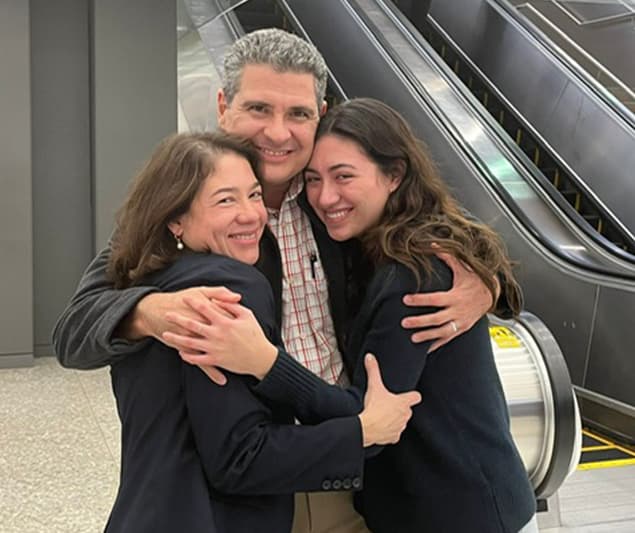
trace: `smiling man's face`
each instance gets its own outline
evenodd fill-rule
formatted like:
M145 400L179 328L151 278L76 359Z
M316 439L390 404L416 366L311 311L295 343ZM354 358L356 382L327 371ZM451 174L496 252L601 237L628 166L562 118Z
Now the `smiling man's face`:
M221 90L218 95L219 125L224 131L247 138L257 147L262 161L261 170L265 192L268 187L277 189L288 187L291 181L307 164L311 155L315 133L321 113L325 111L325 104L318 108L315 89L315 78L311 73L279 72L268 65L248 64L243 69L239 89L230 104Z

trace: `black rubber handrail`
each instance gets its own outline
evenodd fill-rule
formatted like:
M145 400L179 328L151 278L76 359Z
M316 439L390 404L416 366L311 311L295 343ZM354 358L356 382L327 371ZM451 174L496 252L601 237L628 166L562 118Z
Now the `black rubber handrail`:
M421 100L425 102L430 112L451 131L456 143L460 145L464 154L488 181L501 200L511 209L525 228L551 252L557 257L568 263L573 263L586 270L604 275L617 276L623 279L635 279L635 270L630 274L622 272L617 273L604 265L597 262L591 262L585 257L564 253L558 244L538 229L534 222L517 204L500 182L492 177L489 170L484 166L476 153L462 141L458 131L449 123L442 113L426 94L426 92L412 71L404 61L392 48L388 41L374 25L372 21L361 7L351 2L351 6L367 27L373 29L375 38L381 45L386 53L400 70L401 74L407 79L409 84L420 96ZM494 134L492 138L505 154L512 165L520 175L526 178L528 173L533 179L527 181L531 184L537 180L536 172L526 155L518 150L517 146L510 141L504 136ZM439 60L436 64L440 71L445 71L446 80L462 94L465 92L452 81L454 76L449 76L446 64ZM489 115L478 113L489 131L496 130ZM403 14L395 8L394 16L406 25L410 24ZM414 33L412 38L424 40L418 34ZM381 8L392 9L388 4L384 6L382 1ZM432 56L431 61L437 61Z
M409 16L396 6L386 6L393 15L401 21L405 27L412 27L412 38L419 41L430 41L421 35L426 29L443 42L470 72L471 76L487 91L491 99L496 99L496 105L505 111L530 139L528 144L538 147L555 166L554 172L558 172L561 181L566 184L568 188L559 189L530 158L525 158L524 163L534 179L558 206L579 228L585 235L609 253L624 261L635 265L635 241L621 229L613 214L595 201L592 195L588 194L583 180L555 153L534 136L530 125L500 100L487 80L483 80L462 57L461 53L453 48L434 27L427 22L422 26L421 21L410 21ZM491 127L499 122L492 120L491 109L493 103L489 101L489 106L481 104L488 112L482 114L479 109L475 109L485 122ZM576 195L579 195L579 202L585 207L586 216L579 212L574 206L576 202ZM591 220L598 219L602 221L602 228L594 227ZM452 68L452 58L442 58ZM465 83L461 76L457 75L460 80ZM506 133L511 137L511 132Z

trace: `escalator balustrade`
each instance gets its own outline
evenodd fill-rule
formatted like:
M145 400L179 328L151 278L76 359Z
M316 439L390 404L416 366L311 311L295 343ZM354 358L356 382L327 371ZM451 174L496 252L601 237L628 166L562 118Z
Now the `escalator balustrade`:
M435 28L426 21L415 19L402 1L396 4L464 84L483 106L527 156L536 168L546 179L542 186L550 186L549 192L557 192L562 199L578 213L583 221L594 231L616 247L631 255L635 255L635 245L627 235L605 215L603 209L576 182L574 178L551 154L549 149L533 134L504 102L489 88L487 83L453 48Z

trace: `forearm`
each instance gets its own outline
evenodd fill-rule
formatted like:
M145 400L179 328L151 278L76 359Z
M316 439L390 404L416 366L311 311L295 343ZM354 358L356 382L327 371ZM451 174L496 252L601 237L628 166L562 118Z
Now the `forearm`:
M306 424L314 424L328 419L358 414L363 408L363 391L355 387L345 389L325 382L295 360L283 350L279 350L276 360L269 372L254 389L258 395L271 401L285 405L293 410L297 419Z
M291 424L273 424L271 411L252 394L244 376L230 375L226 386L219 387L210 382L198 368L186 366L184 372L188 412L194 436L209 483L219 491L232 494L287 494L292 492L322 490L323 479L340 479L353 476L361 479L364 455L360 422L357 416L335 419L316 426L303 426Z
M68 368L89 369L105 366L113 362L123 355L137 351L140 347L139 343L131 343L115 336L116 329L143 297L156 289L149 287L138 287L122 291L114 290L106 275L106 270L108 259L108 250L103 250L91 263L84 274L74 295L56 323L53 333L53 343L60 364Z

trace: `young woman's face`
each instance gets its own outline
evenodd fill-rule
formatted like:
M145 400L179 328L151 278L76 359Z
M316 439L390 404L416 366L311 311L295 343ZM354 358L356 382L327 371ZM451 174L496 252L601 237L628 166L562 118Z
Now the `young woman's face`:
M325 224L329 234L333 239L341 241L360 236L379 221L389 196L399 185L399 180L390 177L383 173L377 164L364 153L359 145L351 140L327 134L317 141L309 164L305 171L306 188L308 200L320 218Z
M254 264L259 258L259 241L262 235L267 218L266 211L263 203L261 188L247 160L235 153L227 153L219 156L215 164L215 171L206 178L194 199L187 213L169 224L169 228L175 236L179 236L189 249L199 252L212 252L231 257L249 264Z

